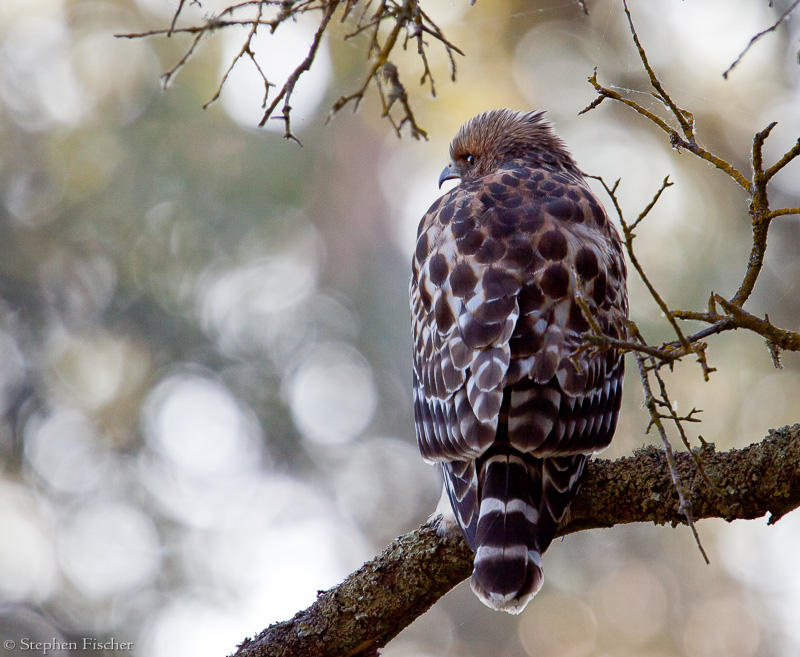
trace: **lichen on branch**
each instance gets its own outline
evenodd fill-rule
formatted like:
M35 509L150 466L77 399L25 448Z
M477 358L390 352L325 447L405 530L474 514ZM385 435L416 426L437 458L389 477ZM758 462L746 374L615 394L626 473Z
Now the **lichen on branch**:
M470 576L473 554L461 537L438 536L434 524L430 523L396 539L381 554L365 564L336 587L320 593L316 602L289 620L272 625L241 644L233 657L348 657L372 655L458 583ZM774 430L763 440L744 449L717 453L711 445L675 454L675 463L696 519L717 517L727 520L760 518L769 514L770 525L800 505L800 424ZM635 522L676 525L686 521L662 450L650 446L629 457L614 461L600 460L590 461L582 488L571 507L568 520L556 535ZM699 474L693 455L701 455L707 478Z

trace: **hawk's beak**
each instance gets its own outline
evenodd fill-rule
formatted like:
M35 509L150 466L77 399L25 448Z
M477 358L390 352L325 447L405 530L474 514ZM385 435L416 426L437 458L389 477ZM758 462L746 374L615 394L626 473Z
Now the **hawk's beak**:
M442 184L447 180L458 178L460 178L460 174L456 170L452 163L450 163L444 168L439 177L439 188L441 188Z

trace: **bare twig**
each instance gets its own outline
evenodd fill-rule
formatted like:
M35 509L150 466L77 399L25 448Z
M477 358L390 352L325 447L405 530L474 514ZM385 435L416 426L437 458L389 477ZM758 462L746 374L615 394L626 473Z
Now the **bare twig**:
M779 216L800 214L800 208L770 209L768 186L773 177L800 155L800 138L773 166L764 169L762 148L775 124L771 124L754 136L752 150L752 179L747 178L731 164L703 147L695 138L691 114L677 105L660 82L650 66L643 46L637 35L631 15L626 4L625 9L632 35L655 96L669 108L680 129L674 128L656 114L598 82L596 69L589 80L599 96L583 112L590 111L606 99L622 103L646 118L667 134L673 147L686 149L725 173L749 194L749 210L753 230L753 240L746 270L739 288L729 301L712 292L707 311L671 310L646 275L633 250L634 230L649 212L668 184L666 179L651 202L634 222L627 224L615 194L618 183L611 187L598 178L612 200L622 226L628 254L634 267L678 337L677 341L665 343L658 348L643 344L631 344L627 341L615 341L596 335L586 337L593 344L646 354L662 364L669 365L691 353L696 354L701 363L705 377L714 370L706 364L704 338L730 330L746 329L757 333L781 349L800 351L800 334L774 326L767 318L761 319L741 309L752 293L762 269L767 245L768 231L772 220ZM697 320L711 325L686 337L680 330L676 320ZM717 306L722 307L724 313L717 312Z
M632 232L644 218L648 215L660 198L662 194L666 189L674 184L670 182L668 176L664 178L661 186L651 201L640 214L634 222L628 227L632 234Z
M800 140L771 167L765 171L763 165L763 146L770 133L777 124L773 122L754 136L752 151L752 182L749 190L751 198L749 210L753 231L752 244L745 275L739 288L730 301L740 308L749 299L762 268L766 252L768 231L772 220L776 215L770 208L768 192L768 185L771 179L792 160L800 156ZM790 213L800 209L791 209Z
M599 181L611 199L623 230L623 235L627 253L635 270L657 304L672 326L682 346L688 348L689 344L671 313L668 306L647 276L634 251L633 244L635 237L633 230L647 215L655 205L666 188L672 185L666 177L661 186L650 202L633 223L629 225L625 219L620 205L616 195L616 190L620 182L619 179L611 189L602 178L597 176L589 176Z
M411 107L405 87L402 83L398 69L389 59L398 41L402 31L406 29L405 48L410 38L417 39L417 47L423 67L420 83L430 85L431 92L435 96L435 84L426 53L427 44L424 39L425 34L432 36L444 47L450 60L451 70L451 79L455 81L456 69L454 53L463 55L462 51L449 41L437 26L419 6L418 0L405 0L401 2L384 0L374 14L368 18L364 14L356 30L345 37L350 38L365 32L371 32L368 48L372 61L369 71L360 88L351 94L340 97L332 106L327 121L348 104L352 103L355 112L371 83L375 82L382 105L382 115L388 119L399 137L403 125L409 125L412 138L427 139L427 133L418 123ZM380 40L379 29L390 17L394 22L389 32ZM394 118L391 111L396 102L402 107L402 113L399 119Z
M665 104L670 110L678 122L683 132L685 138L691 143L695 141L693 122L691 119L691 114L680 108L677 105L667 93L650 65L644 49L640 42L627 4L627 0L623 0L623 7L626 15L633 40L636 46L642 63L649 77L652 86L655 91L655 96Z
M373 82L382 101L382 112L399 136L403 126L409 125L411 136L418 139L426 138L426 132L418 123L399 71L389 60L404 30L407 37L401 42L406 49L410 39L416 40L418 56L422 65L421 85L428 85L432 94L436 93L435 82L428 55L429 44L425 37L430 37L444 48L450 63L450 78L455 82L456 70L455 54L463 55L462 51L449 40L435 22L422 9L418 0L371 0L361 3L363 9L356 18L356 0L248 0L230 5L214 16L207 17L201 24L178 27L177 22L187 0L180 0L169 27L139 33L117 34L121 38L139 38L180 34L193 34L193 41L175 66L168 70L162 78L166 86L190 60L203 38L225 28L249 27L242 46L227 68L216 90L204 108L216 101L234 68L244 59L252 61L264 83L265 92L262 106L266 109L258 126L264 126L269 119L281 119L285 124L284 137L300 143L291 127L291 98L299 79L310 69L317 56L323 37L328 31L333 16L340 7L340 22L355 20L355 28L342 38L349 39L365 33L369 35L365 50L370 61L367 74L358 90L340 98L334 103L328 120L343 107L352 102L355 110ZM270 99L271 89L276 88L257 61L252 41L259 29L268 29L271 34L282 25L310 12L320 12L320 21L306 56L296 67L274 96ZM398 117L391 114L394 107L402 108Z
M691 502L689 498L689 490L681 480L677 467L672 446L662 421L663 416L659 411L659 404L672 410L669 400L664 395L660 401L653 394L649 378L649 369L647 365L648 358L638 352L635 356L644 395L644 405L648 410L651 419L647 431L652 427L656 428L661 439L673 485L679 500L679 512L683 514L693 534L698 547L705 561L709 563L707 555L700 541L699 536L695 527ZM672 418L682 433L681 420L673 414ZM636 332L632 337L641 340L638 330L634 328Z
M656 125L669 136L670 144L677 149L684 149L689 151L723 171L745 190L749 189L750 181L732 165L694 142L687 141L680 133L660 117L631 99L625 98L617 92L601 85L597 79L596 69L594 73L589 79L599 96L583 110L579 114L585 113L599 106L604 99L611 99L626 105L649 120Z
M767 182L784 167L800 155L800 137L794 146L786 153L771 167L765 171L765 177Z
M772 359L773 365L776 369L783 369L782 361L781 356L781 348L773 342L766 340L765 342L769 351L770 355Z
M800 0L795 0L783 13L774 24L758 33L752 37L744 49L733 63L722 74L723 78L727 80L730 73L740 62L745 55L755 43L767 34L777 29L779 25L785 21L789 16L800 4Z
M378 88L383 107L383 116L389 119L398 137L402 135L401 130L404 124L410 124L412 138L417 139L427 139L427 133L418 125L411 109L406 91L400 80L396 66L388 60L381 70L381 76L378 80ZM398 101L405 111L398 125L391 115L391 108ZM388 91L384 92L383 84L387 86Z
M171 84L172 80L183 67L194 53L203 38L206 34L206 32L197 32L190 46L180 60L170 69L161 76L162 87L166 88Z
M255 65L263 80L265 85L265 100L269 92L269 88L274 85L269 82L261 68L258 64L251 46L253 39L256 35L258 28L262 23L263 7L265 3L261 2L257 6L258 11L255 19L253 20L244 43L238 54L234 58L224 74L216 91L210 100L203 105L203 109L205 109L217 100L222 92L222 89L230 74L237 63L243 56L247 55Z
M282 114L279 118L284 121L285 129L284 137L295 141L298 145L302 145L298 138L291 132L290 115L291 111L290 100L296 85L302 74L309 70L315 58L324 33L338 5L338 0L330 0L320 24L315 34L307 56L294 70L265 112L259 124L261 128L272 116L279 103L283 100Z
M167 33L168 38L174 32L177 21L186 1L187 0L179 0L178 6L175 12L169 29Z
M699 472L707 486L711 489L716 489L715 485L708 476L705 470L702 460L697 452L694 451L683 426L683 422L696 423L701 421L694 416L701 413L702 409L693 408L689 413L683 416L678 415L668 393L665 383L658 368L653 368L652 371L659 387L659 394L667 413L661 416L673 422L679 433L682 443L693 457Z
M693 455L697 471L707 487L716 490L701 458L691 450L684 423L696 421L697 408L681 418L675 411L659 369L694 353L701 365L706 381L714 370L707 363L705 338L728 330L747 329L765 337L774 363L779 364L780 351L786 349L800 351L800 334L775 327L766 315L763 320L742 309L754 289L763 265L771 221L778 216L800 213L800 208L770 209L768 184L773 177L800 154L800 140L773 165L765 169L763 161L763 146L775 125L771 124L754 136L752 148L752 179L748 179L730 163L703 147L696 138L693 115L676 104L650 65L644 48L638 36L627 3L622 0L631 35L655 96L668 110L672 117L669 121L631 99L598 83L596 69L589 80L599 96L582 112L591 111L606 99L622 103L650 121L666 134L673 148L687 150L721 170L748 193L753 236L750 256L740 287L730 300L720 295L711 293L706 311L671 310L646 274L634 251L635 230L652 209L670 183L666 177L652 200L632 223L627 222L616 194L619 181L610 187L601 177L591 176L599 181L610 198L621 224L626 250L633 266L678 339L656 347L648 345L633 322L628 325L628 340L613 339L594 329L584 335L586 342L596 348L614 349L633 352L638 366L646 407L650 415L650 427L656 428L662 440L670 474L679 499L679 506L694 534L701 552L706 557L694 527L690 490L678 475L673 451L667 434L664 419L674 424L683 443ZM703 321L711 325L690 335L684 333L677 322L688 319ZM650 375L655 377L659 392L653 392Z

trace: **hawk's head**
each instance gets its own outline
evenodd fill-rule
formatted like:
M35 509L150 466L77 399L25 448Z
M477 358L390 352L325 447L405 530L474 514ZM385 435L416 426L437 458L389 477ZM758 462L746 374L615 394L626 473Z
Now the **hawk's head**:
M447 179L459 178L463 181L468 181L494 171L510 160L528 155L533 151L544 150L554 154L566 163L573 162L564 142L558 137L549 121L544 118L545 111L520 112L507 109L489 110L474 117L461 127L450 145L451 162L440 174L439 186Z

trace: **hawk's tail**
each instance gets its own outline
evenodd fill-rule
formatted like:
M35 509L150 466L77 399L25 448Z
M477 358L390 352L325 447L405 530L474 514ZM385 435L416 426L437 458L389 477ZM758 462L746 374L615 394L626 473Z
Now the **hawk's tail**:
M543 581L540 553L535 538L539 501L541 497L541 482L532 482L531 471L522 454L509 449L487 456L480 467L480 504L476 535L476 551L471 586L476 595L488 606L514 614L521 612L529 601L541 588Z

